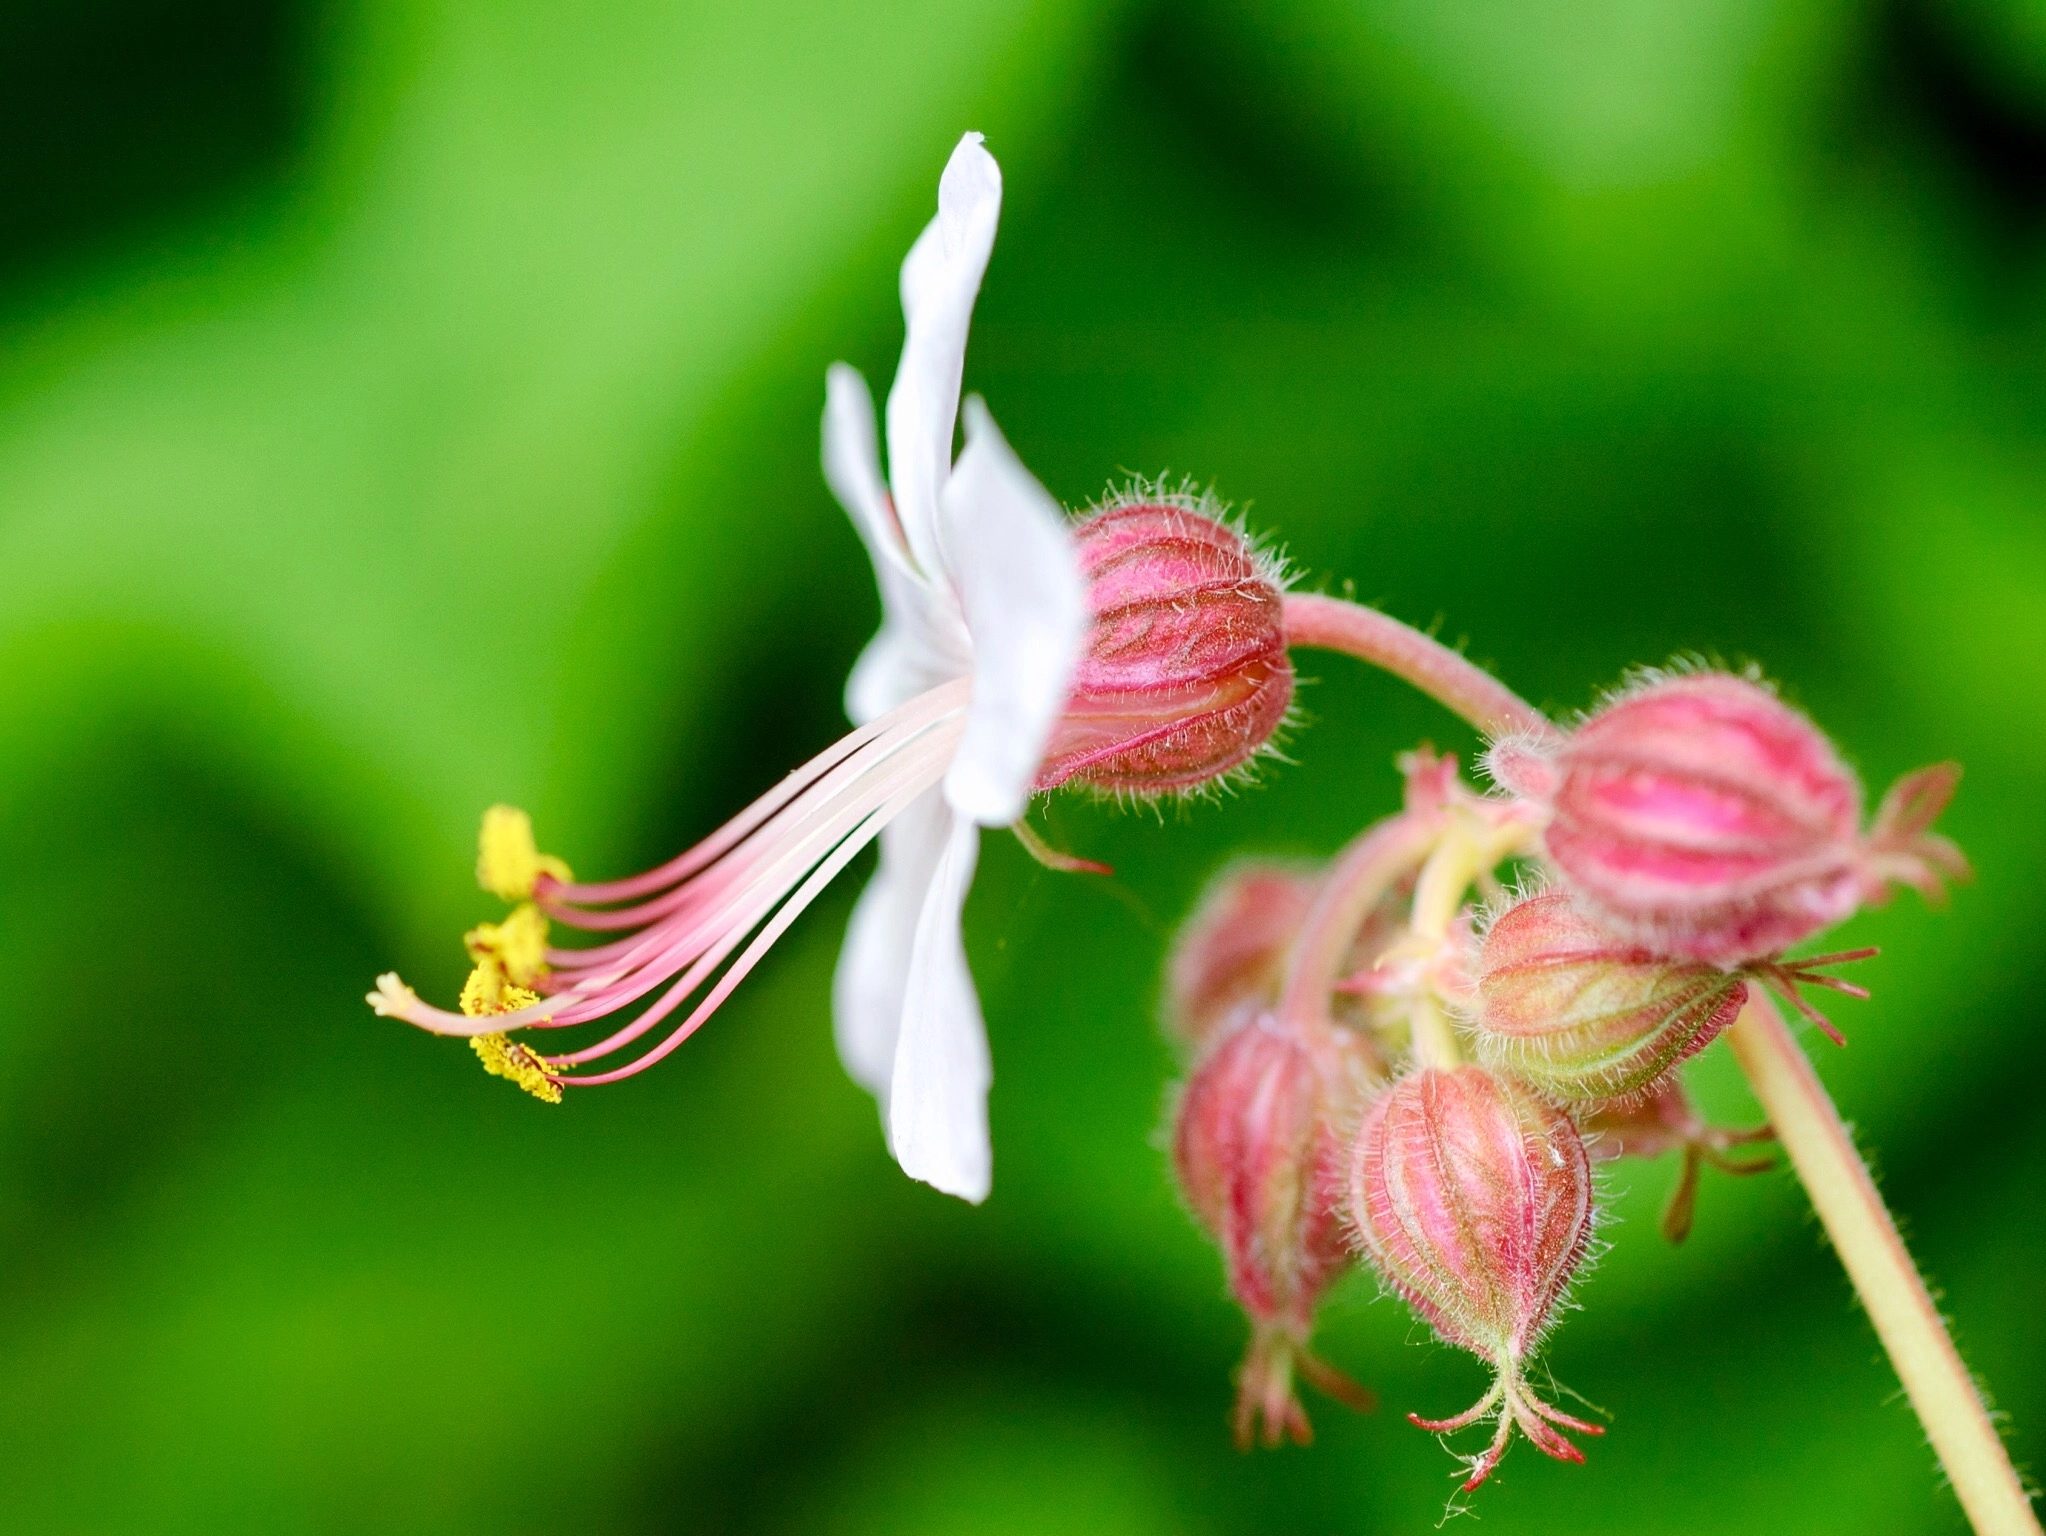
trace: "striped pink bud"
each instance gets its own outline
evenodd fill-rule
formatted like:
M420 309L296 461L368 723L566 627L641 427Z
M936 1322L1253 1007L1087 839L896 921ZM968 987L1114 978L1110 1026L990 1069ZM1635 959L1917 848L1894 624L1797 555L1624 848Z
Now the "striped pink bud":
M1223 1250L1230 1289L1252 1321L1252 1340L1240 1374L1234 1424L1238 1445L1249 1446L1261 1423L1263 1443L1275 1446L1288 1434L1308 1444L1312 1430L1292 1387L1295 1370L1321 1391L1363 1411L1374 1405L1371 1397L1308 1350L1316 1304L1349 1263L1339 1212L1345 1133L1359 1118L1372 1084L1371 1059L1358 1038L1342 1027L1294 1027L1265 1012L1223 1037L1195 1070L1179 1101L1174 1136L1174 1164L1189 1205Z
M1512 1072L1552 1100L1575 1106L1635 1101L1653 1095L1678 1067L1730 1025L1746 997L1744 977L1698 962L1667 958L1608 936L1559 889L1520 901L1493 921L1478 949L1474 1033L1478 1054L1489 1065Z
M1860 832L1861 786L1827 740L1806 718L1756 682L1727 674L1707 673L1656 679L1610 702L1558 745L1500 742L1487 761L1499 783L1547 808L1546 853L1596 919L1616 936L1662 952L1726 966L1775 954L1844 919L1900 882L1934 895L1967 868L1952 844L1929 831L1959 777L1953 764L1920 770L1893 790L1869 833Z
M1588 1246L1593 1222L1592 1190L1587 1152L1570 1118L1514 1080L1479 1066L1416 1070L1371 1105L1353 1146L1349 1168L1348 1206L1357 1240L1388 1287L1408 1301L1445 1341L1476 1354L1496 1369L1492 1389L1466 1412L1438 1422L1410 1416L1421 1427L1446 1434L1490 1418L1497 1425L1489 1447L1468 1459L1467 1491L1483 1483L1503 1456L1515 1425L1546 1454L1570 1462L1584 1459L1557 1426L1597 1435L1601 1428L1570 1417L1534 1396L1524 1371Z
M1112 793L1146 796L1198 788L1245 768L1283 722L1292 699L1293 673L1281 619L1282 590L1278 570L1200 499L1137 494L1110 503L1074 529L1093 617L1092 635L1075 674L1066 714L1056 730L1037 784L1041 790L1072 782Z

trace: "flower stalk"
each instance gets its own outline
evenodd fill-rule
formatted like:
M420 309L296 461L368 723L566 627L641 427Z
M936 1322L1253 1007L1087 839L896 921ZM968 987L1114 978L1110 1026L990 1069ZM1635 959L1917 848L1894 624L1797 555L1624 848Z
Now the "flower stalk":
M1296 941L1276 1012L1289 1022L1312 1027L1329 1024L1331 996L1358 929L1387 893L1424 863L1441 833L1437 817L1410 811L1376 824L1351 842L1338 858Z
M1835 1248L1972 1527L1981 1536L2037 1536L2042 1529L1981 1397L1894 1223L1829 1095L1771 999L1751 987L1747 1004L1727 1034L1728 1041Z
M1366 606L1319 594L1287 593L1283 613L1288 645L1342 652L1382 668L1434 698L1489 736L1522 735L1539 740L1556 736L1555 726L1538 710L1459 653L1414 628Z

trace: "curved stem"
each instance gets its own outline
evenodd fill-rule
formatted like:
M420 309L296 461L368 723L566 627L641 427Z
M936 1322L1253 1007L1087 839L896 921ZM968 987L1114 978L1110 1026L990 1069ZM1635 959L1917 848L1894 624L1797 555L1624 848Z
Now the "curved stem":
M1476 841L1458 830L1443 837L1431 852L1416 881L1410 927L1415 938L1436 946L1443 945L1466 890L1477 874L1480 857ZM1433 988L1422 988L1411 1000L1411 1048L1417 1068L1451 1070L1462 1064L1462 1053L1453 1028Z
M1377 823L1352 841L1336 861L1311 908L1293 950L1277 1012L1288 1021L1311 1025L1329 1023L1329 998L1357 934L1374 907L1404 876L1423 862L1441 832L1436 818L1403 813Z
M1288 645L1341 651L1389 671L1445 705L1489 737L1520 733L1553 738L1556 729L1540 711L1466 658L1423 633L1376 610L1343 600L1316 594L1286 593L1283 614Z
M1772 1000L1751 984L1746 1005L1728 1033L1729 1043L1814 1205L1972 1526L1982 1536L2040 1536L2041 1528L1981 1398L1837 1110Z

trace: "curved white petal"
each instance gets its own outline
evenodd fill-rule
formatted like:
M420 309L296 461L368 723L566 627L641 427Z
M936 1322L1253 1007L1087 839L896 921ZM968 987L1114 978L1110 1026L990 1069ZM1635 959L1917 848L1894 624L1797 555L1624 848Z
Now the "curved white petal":
M1001 172L977 133L968 133L958 143L940 180L938 213L916 241L901 268L901 296L906 324L904 349L886 407L889 472L895 508L914 559L927 577L938 578L943 568L937 532L938 499L950 468L967 337L974 303L992 248L1001 205Z
M878 572L891 565L906 575L914 574L880 466L873 399L864 377L852 366L839 361L827 369L827 398L822 424L822 468L827 483L854 523Z
M847 714L856 724L865 724L935 686L969 675L972 664L972 648L957 601L948 584L933 590L889 568L877 569L884 615L882 627L863 650L849 678L845 698Z
M879 1099L885 1125L906 990L920 914L955 821L938 790L917 797L880 835L880 864L855 907L833 977L834 1034L841 1058L850 1076Z
M983 1020L964 950L960 916L977 858L979 830L972 822L949 817L950 831L919 912L909 966L887 1112L892 1150L906 1174L975 1204L985 1199L991 1186L992 1155L986 1114L991 1067Z
M844 710L850 722L863 727L922 692L912 681L919 671L915 650L901 630L885 617L881 628L862 650L849 674L844 695Z
M880 474L871 395L859 371L839 362L827 371L827 400L821 429L824 476L856 527L869 554L882 601L882 626L863 652L848 681L845 699L846 714L857 724L865 724L939 683L964 674L971 654L948 582L930 582L919 572L907 548Z
M983 825L1008 825L1022 813L1054 728L1064 709L1089 625L1085 590L1071 529L1059 505L1024 468L977 396L966 405L967 445L943 494L944 533L973 647L973 684L965 731L943 787L955 811Z

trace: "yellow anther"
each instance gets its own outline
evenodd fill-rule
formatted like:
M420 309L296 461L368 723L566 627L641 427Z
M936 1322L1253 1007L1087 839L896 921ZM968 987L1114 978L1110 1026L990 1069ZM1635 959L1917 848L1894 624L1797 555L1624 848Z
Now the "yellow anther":
M500 1032L472 1038L470 1044L487 1072L512 1081L525 1091L549 1103L561 1103L562 1089L547 1078L545 1066L538 1054ZM459 1000L463 1014L473 1018L512 1012L538 1001L538 996L529 989L510 983L495 957L482 956L466 982Z
M538 995L529 989L509 982L502 966L493 958L481 958L465 984L460 997L460 1007L466 1017L482 1017L512 1012L538 1001Z
M464 934L464 943L472 959L480 965L491 961L500 966L511 982L529 988L546 972L545 953L548 936L548 921L531 902L516 907L501 924L484 923Z
M548 1103L557 1104L562 1101L563 1093L560 1085L550 1080L542 1059L528 1047L500 1033L473 1037L470 1043L487 1073L510 1080L526 1092Z
M528 814L514 807L497 804L484 812L479 835L478 881L482 887L506 901L524 901L532 896L536 880L544 873L563 883L573 879L567 866L561 859L538 852Z

